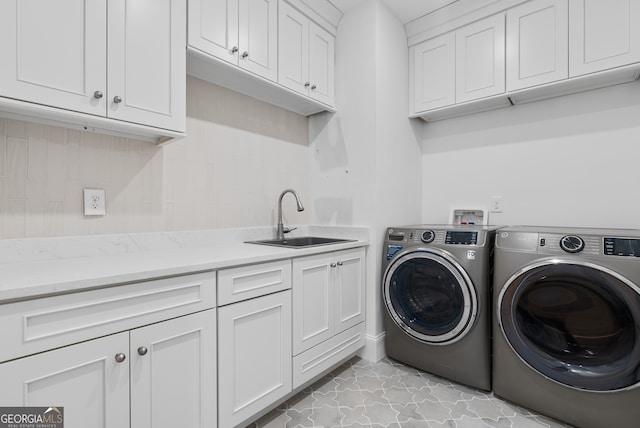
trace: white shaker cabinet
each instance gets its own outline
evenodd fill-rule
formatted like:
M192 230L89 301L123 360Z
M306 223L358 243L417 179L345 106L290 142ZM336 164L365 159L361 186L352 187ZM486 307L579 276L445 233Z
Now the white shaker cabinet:
M108 69L106 86L104 92L108 117L173 130L184 131L186 126L186 0L108 0L107 6L108 14L108 48L107 55Z
M508 10L507 14L506 29L507 33L506 42L506 81L507 91L512 91L565 79L568 77L568 0L533 0Z
M334 105L334 63L335 39L331 34L323 29L284 0L280 0L279 7L279 63L278 82L286 87L330 106Z
M277 51L278 5L277 0L189 0L189 13L188 40L189 45L226 62L230 63L272 81L277 81Z
M410 60L410 70L413 70L413 80L414 90L411 94L413 101L413 111L418 112L455 104L455 33L451 32L435 38L410 48L409 54Z
M478 21L452 32L444 34L411 47L409 52L410 82L410 110L415 114L441 108L450 107L479 99L488 98L505 92L505 14L501 13ZM498 100L497 105L507 101Z
M129 334L125 332L16 360L6 363L0 364L0 376L2 383L0 390L0 401L3 406L64 406L64 426L68 428L116 428L129 427Z
M505 92L505 15L501 13L466 26L456 31L456 103L460 103L499 94Z
M361 248L293 259L293 344L294 366L294 388L313 378L361 347L364 342L363 333L358 327L363 326L364 316L364 283L365 251Z
M220 306L218 314L218 338L219 342L218 379L220 387L218 411L220 427L235 427L270 405L278 401L292 390L291 369L291 260L278 260L270 262L229 268L218 271L218 302Z
M185 87L186 62L184 49L185 43L185 0L150 0L133 2L124 0L99 0L87 2L64 0L53 2L45 0L20 1L9 0L0 2L0 55L5 63L0 69L0 96L42 105L180 132L184 131L186 114Z
M88 1L80 8L77 1L65 0L53 2L45 0L33 1L8 0L0 2L0 55L4 61L0 71L0 95L81 112L100 115L106 115L106 98L94 98L94 92L106 93L107 59L106 55L107 35L106 0Z
M218 381L220 386L218 412L219 427L235 427L270 405L280 400L292 390L291 344L291 290L276 293L228 305L218 309Z
M130 331L130 345L131 407L131 428L215 428L217 421L216 405L217 401L216 364L216 310L209 310Z
M192 428L210 428L216 425L215 351L215 310L208 310L157 324L69 346L0 364L0 376L4 385L0 390L0 401L6 406L64 406L65 428L126 428L171 428L177 426Z
M570 0L569 5L569 76L573 77L630 64L640 61L640 3L636 0Z

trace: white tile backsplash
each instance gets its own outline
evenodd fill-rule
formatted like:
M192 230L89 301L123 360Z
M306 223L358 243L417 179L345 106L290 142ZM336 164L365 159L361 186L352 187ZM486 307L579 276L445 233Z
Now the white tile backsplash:
M187 81L187 137L162 147L140 141L0 118L0 239L15 238L82 235L274 226L276 219L277 200L281 191L290 187L296 189L308 207L309 157L307 118L208 83L189 77ZM82 190L86 187L106 189L107 216L95 218L84 217L82 211ZM294 201L284 198L285 222L300 224L307 223L308 211L296 213Z

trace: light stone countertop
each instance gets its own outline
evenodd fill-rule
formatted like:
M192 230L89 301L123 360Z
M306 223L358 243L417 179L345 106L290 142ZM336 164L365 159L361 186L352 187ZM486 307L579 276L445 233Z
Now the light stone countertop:
M78 237L22 239L16 240L0 240L0 304L57 294L73 292L157 278L290 258L360 247L368 245L368 228L343 228L302 226L292 236L320 236L351 239L356 241L313 247L294 249L243 243L247 240L270 239L273 228L237 229L139 234L82 236Z

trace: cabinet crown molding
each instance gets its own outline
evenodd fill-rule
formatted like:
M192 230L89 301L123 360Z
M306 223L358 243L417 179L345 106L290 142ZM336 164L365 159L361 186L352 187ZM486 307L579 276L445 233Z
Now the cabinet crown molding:
M442 34L449 32L466 25L489 16L502 12L519 4L526 2L530 0L458 0L457 2L405 24L409 48L410 47L417 44Z
M336 35L337 27L344 14L331 3L326 0L284 0L300 11L334 36Z

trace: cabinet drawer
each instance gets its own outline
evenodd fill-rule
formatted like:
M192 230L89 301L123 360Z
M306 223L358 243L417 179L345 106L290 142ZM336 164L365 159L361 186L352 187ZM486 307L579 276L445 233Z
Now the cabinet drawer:
M280 261L244 266L221 270L218 273L218 303L220 306L253 298L291 288L291 260L282 260Z
M365 341L364 322L345 331L298 355L293 357L293 389L297 388L305 383L326 372L342 361L348 358L365 345Z
M0 314L0 323L3 327L3 345L0 349L0 361L3 361L125 330L183 315L215 307L215 288L216 284L215 271L197 274L147 281L14 303L3 305Z

